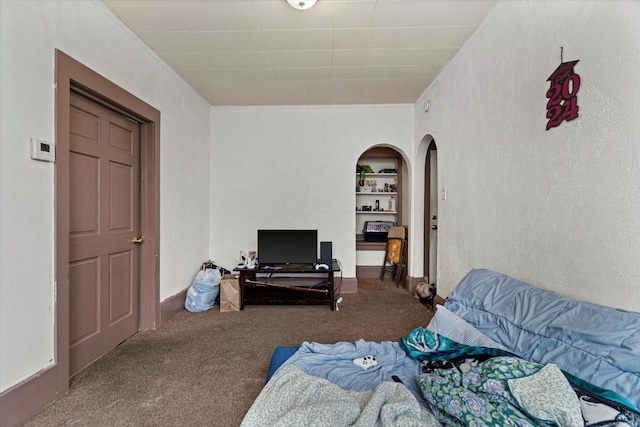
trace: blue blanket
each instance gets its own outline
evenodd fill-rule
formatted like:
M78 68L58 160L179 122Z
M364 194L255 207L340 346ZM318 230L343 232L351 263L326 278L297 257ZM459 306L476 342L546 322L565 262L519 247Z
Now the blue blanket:
M308 374L331 381L346 390L364 391L373 390L381 381L392 381L395 376L423 403L424 399L414 377L421 372L419 361L409 357L397 342L370 342L361 339L355 343L341 342L334 344L324 344L305 342L301 345L300 349L282 364L275 373L276 375L290 365L296 366ZM365 370L354 364L352 360L369 355L375 356L377 364Z
M587 382L614 392L624 397L636 407L640 407L640 313L629 312L560 296L556 293L540 289L502 274L483 269L470 271L457 286L445 304L447 308L475 326L480 331L524 359L539 363L554 363L562 370Z

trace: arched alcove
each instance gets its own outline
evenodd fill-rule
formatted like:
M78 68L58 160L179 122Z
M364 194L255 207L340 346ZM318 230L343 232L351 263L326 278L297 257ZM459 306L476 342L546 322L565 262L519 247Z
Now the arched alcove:
M367 233L365 226L374 222L381 222L407 226L410 221L410 210L409 170L406 157L402 151L395 147L387 145L378 145L368 149L358 158L354 183L356 197L355 226L356 252L356 277L361 279L372 278L379 278L382 269L386 244L386 240L382 240L372 231ZM362 174L358 173L358 167L364 168L366 166L371 168Z

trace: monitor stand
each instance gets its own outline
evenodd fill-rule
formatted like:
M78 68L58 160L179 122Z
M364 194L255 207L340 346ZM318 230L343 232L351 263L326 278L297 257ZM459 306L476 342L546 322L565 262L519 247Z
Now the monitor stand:
M309 305L328 304L333 311L336 307L335 298L335 286L334 273L341 271L339 263L334 259L330 268L317 270L313 264L278 264L258 267L253 269L237 268L233 271L239 273L239 279L241 303L241 310L245 304L300 304ZM295 278L308 282L315 278L320 279L311 285L295 285ZM272 277L275 272L278 276Z

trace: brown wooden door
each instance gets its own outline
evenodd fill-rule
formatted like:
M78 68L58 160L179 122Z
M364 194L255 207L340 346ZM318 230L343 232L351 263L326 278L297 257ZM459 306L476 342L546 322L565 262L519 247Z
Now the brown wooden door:
M69 267L69 371L72 375L139 330L139 245L132 242L140 231L140 135L139 124L76 94L71 95L70 121L69 187L70 197Z

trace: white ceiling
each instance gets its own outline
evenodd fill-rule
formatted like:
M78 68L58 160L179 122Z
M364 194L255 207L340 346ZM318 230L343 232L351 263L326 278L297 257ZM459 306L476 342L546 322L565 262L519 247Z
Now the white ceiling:
M292 105L413 103L485 18L498 0L320 0L308 11L295 10L284 0L103 0L101 1L212 105Z

